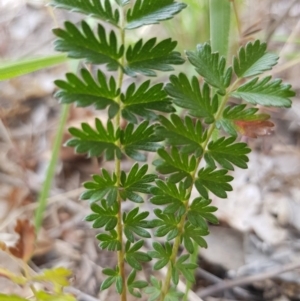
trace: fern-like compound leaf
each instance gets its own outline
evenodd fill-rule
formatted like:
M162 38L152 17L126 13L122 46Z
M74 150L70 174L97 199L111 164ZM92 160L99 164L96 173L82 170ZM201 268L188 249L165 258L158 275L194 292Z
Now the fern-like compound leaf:
M98 70L97 75L97 79L94 79L89 71L85 69L81 69L81 75L82 79L72 73L67 73L66 75L67 81L59 80L55 81L55 83L60 89L55 96L60 99L61 103L67 104L74 103L79 107L84 107L94 105L96 109L101 110L109 106L109 117L112 119L119 109L119 105L113 100L119 95L120 91L117 88L115 79L111 76L108 82L106 77L102 71Z
M93 228L101 228L105 226L105 230L109 231L115 229L115 228L117 224L117 216L119 208L118 203L114 202L113 206L108 207L107 201L103 199L101 202L101 206L100 206L95 203L94 202L91 206L91 210L94 212L86 217L85 220L91 222L93 222Z
M217 211L217 208L213 206L210 206L211 202L211 200L206 199L199 197L195 199L194 198L193 202L190 207L187 216L188 220L194 227L202 229L208 229L208 227L206 221L207 221L214 224L218 224L218 220L216 216L212 214L214 213L213 212Z
M171 19L174 15L178 13L188 5L181 3L176 2L173 0L137 0L134 5L133 8L128 10L127 15L127 22L126 29L132 29L140 27L144 25L155 24L159 23L161 21Z
M116 26L118 26L120 15L119 11L117 9L113 10L111 4L111 0L104 0L104 4L102 0L52 0L49 4L53 6L59 8L77 12L108 22Z
M153 228L152 224L145 220L148 216L150 212L143 212L139 213L139 209L140 208L136 207L127 214L124 212L123 216L124 228L124 233L128 240L133 243L134 241L134 234L144 238L150 238L151 236L149 232L144 229L147 228Z
M191 154L189 153L194 153L198 157L202 155L203 149L201 145L206 138L207 134L206 131L204 132L201 122L199 120L194 124L192 119L188 116L185 117L184 122L178 115L172 114L171 117L171 121L164 116L160 116L160 121L162 126L157 127L156 131L158 136L162 138L167 140L167 143L173 146L181 146L181 152Z
M117 187L115 186L117 181L116 175L114 173L111 177L107 170L103 169L102 170L102 176L98 175L93 175L93 182L86 182L85 181L84 186L87 190L81 194L81 199L85 200L89 200L91 202L95 202L101 200L106 196L106 201L109 207L116 203L117 197Z
M139 170L139 165L136 163L132 168L127 176L123 170L121 173L121 185L122 189L120 191L120 195L123 200L128 199L136 203L144 203L143 198L137 193L146 193L144 194L150 193L150 189L154 186L151 184L158 176L151 174L147 174L148 165L143 165Z
M103 249L107 249L110 251L117 251L121 249L121 245L116 231L114 230L113 230L108 233L110 234L102 233L97 235L96 237L100 242L99 246Z
M218 93L225 96L226 89L230 84L231 79L232 75L232 67L226 69L226 61L224 57L219 58L219 53L213 53L210 45L206 43L206 44L202 45L198 45L196 51L187 51L186 54L191 64L195 66L197 71L204 79L207 83L214 87L218 89Z
M208 150L205 154L205 159L208 164L212 167L216 167L214 161L220 164L224 168L230 170L234 170L233 165L245 169L249 166L247 166L248 159L247 154L251 152L246 143L234 143L236 137L230 137L228 138L222 137L215 141L211 141L208 145Z
M59 38L55 42L55 50L62 52L67 52L69 57L79 59L84 59L88 62L94 64L106 64L108 69L112 71L117 70L120 66L118 60L123 55L124 49L123 45L118 48L116 33L112 30L109 35L109 39L107 40L105 29L101 24L98 24L97 37L94 33L89 25L84 21L81 22L81 31L73 24L70 22L65 22L65 30L59 28L53 30L54 34Z
M266 121L271 117L267 114L259 114L257 108L249 108L244 104L240 104L242 105L228 106L224 109L222 118L217 122L218 126L223 128L228 134L232 136L236 136L239 131L238 124L241 122L253 123L260 122L264 122Z
M156 166L156 170L162 174L171 174L169 178L169 182L177 183L185 179L186 186L189 187L192 182L191 172L195 171L196 165L196 157L192 156L189 158L188 154L184 154L180 153L176 147L172 147L170 155L165 149L159 149L157 152L161 159L157 159L152 164Z
M179 65L185 62L184 61L179 52L173 51L177 44L177 42L170 39L166 39L156 44L156 38L152 38L143 44L143 40L141 39L133 46L129 46L126 52L127 65L125 67L125 72L130 76L136 76L137 73L140 73L146 76L156 76L156 73L152 70L165 71L171 71L175 69L170 65Z
M291 102L290 98L295 96L295 92L291 90L291 85L287 84L282 84L282 80L279 79L271 80L271 75L260 80L256 78L244 84L231 94L231 96L245 100L245 101L255 105L258 104L263 106L267 106L284 107L288 108L291 106Z
M131 244L128 240L125 246L125 258L127 262L130 266L136 270L142 270L142 267L141 262L147 262L151 261L151 257L147 254L143 252L139 251L142 247L144 243L144 241L143 240L139 240L131 246Z
M150 200L150 202L156 205L167 205L163 212L163 213L168 214L174 214L178 211L181 216L185 211L184 202L187 200L188 196L185 188L182 183L177 186L173 183L169 182L164 182L158 179L156 182L157 187L154 187L150 190L153 196Z
M179 76L171 75L170 79L170 83L166 84L166 90L169 95L173 98L174 103L178 106L189 110L189 114L196 117L204 118L206 123L210 123L214 122L214 115L218 108L218 98L216 94L212 99L210 93L210 89L208 85L204 83L202 91L201 91L198 78L194 76L190 82L186 75L180 72Z
M152 247L153 245L154 250L148 251L148 253L151 258L155 258L159 260L154 264L154 270L159 270L166 266L170 260L170 259L172 252L172 247L169 242L166 242L164 246L161 244L157 242L153 242ZM158 281L155 281L155 287L159 287L158 285ZM152 285L153 283L151 279Z
M114 158L115 154L119 158L121 158L121 151L115 143L118 138L119 132L115 133L113 125L111 121L107 121L107 129L105 129L102 123L99 119L96 119L95 124L95 130L90 125L86 123L81 123L82 130L72 127L69 130L73 138L67 141L66 145L75 148L76 153L86 153L90 156L99 156L105 153L106 159L110 160Z
M209 234L208 230L193 226L190 222L186 222L185 226L184 227L184 231L182 235L183 243L183 244L189 253L192 254L194 251L194 246L193 241L203 248L207 248L207 244L203 236L207 236Z
M167 214L162 212L162 210L158 209L154 209L154 213L158 218L158 220L155 220L157 227L155 231L154 235L158 237L162 237L166 236L167 241L169 241L173 239L179 235L179 232L178 225L180 222L180 216L172 214Z
M196 188L200 194L203 198L208 199L208 191L212 192L217 196L221 198L227 198L227 191L232 191L232 187L228 182L232 181L234 177L227 175L227 169L216 170L210 167L206 168L202 168L198 173L198 177L195 182Z
M135 160L140 161L144 161L147 159L145 155L138 151L143 151L154 152L161 147L157 142L163 140L155 134L155 125L149 125L149 121L144 121L138 126L134 130L134 125L130 123L127 126L124 131L121 132L121 143L123 147L125 154Z
M266 51L267 47L266 43L261 43L258 39L254 43L250 42L244 47L240 48L238 55L238 57L234 57L233 64L235 74L240 78L250 77L261 74L265 71L272 69L273 66L277 64L278 56L275 54L269 53Z
M169 98L163 88L163 84L157 84L150 87L150 81L148 80L141 84L137 89L133 82L127 89L126 93L121 94L121 100L123 103L122 116L126 119L132 123L138 123L138 120L135 115L140 116L147 120L153 120L157 119L157 115L154 111L169 113L176 111L172 106Z

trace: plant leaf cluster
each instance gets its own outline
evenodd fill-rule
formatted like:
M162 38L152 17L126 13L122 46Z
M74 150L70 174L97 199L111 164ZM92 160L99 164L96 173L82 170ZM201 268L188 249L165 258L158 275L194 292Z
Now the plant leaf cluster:
M271 127L270 116L259 111L256 105L282 107L289 107L294 93L289 85L283 84L281 80L260 76L263 72L272 68L277 63L277 56L267 52L265 43L259 41L251 42L240 48L230 67L224 57L213 51L209 43L198 45L194 51L186 51L186 57L199 75L190 77L183 73L171 75L167 84L143 78L157 76L157 71L168 72L185 62L180 53L176 51L177 42L169 38L160 41L156 36L127 42L126 32L146 25L155 24L172 18L187 6L183 3L170 0L116 0L113 5L109 0L53 0L51 5L91 16L101 21L95 28L84 21L79 26L67 21L62 29L54 29L56 37L55 48L73 58L80 59L94 65L103 65L96 72L83 68L79 74L68 73L65 80L59 80L55 82L59 89L56 95L62 104L74 104L81 107L93 106L97 110L107 110L107 121L96 119L94 125L83 122L80 129L74 127L69 129L72 138L65 144L75 148L76 152L110 160L116 160L115 172L110 172L103 168L100 173L92 176L92 180L84 184L85 190L80 198L90 201L92 213L85 218L100 232L97 236L100 248L118 252L118 263L115 269L104 269L105 278L100 289L106 289L114 284L117 292L122 295L126 290L135 297L141 297L142 288L149 296L149 300L176 301L182 296L176 289L180 276L193 283L195 265L190 258L197 246L207 248L205 236L209 234L209 223L217 224L218 220L214 213L218 209L211 204L211 195L226 199L231 190L232 172L235 167L247 169L249 149L247 144L239 141L239 132L254 138L262 127ZM168 284L169 290L165 291L161 281L152 276L150 286L138 276L144 264L154 259L154 271L167 267L172 284ZM157 156L153 164L159 176L148 172L148 164L132 163L132 167L122 170L122 160L147 161L147 152L156 152ZM153 237L163 238L164 243L154 241L150 251L144 252L145 240ZM141 206L149 199L150 203L156 207L151 213ZM188 251L177 257L180 244ZM128 201L133 205L124 210L124 203ZM125 276L124 263L131 271ZM178 107L182 109L185 116L177 112ZM195 191L199 195L190 200ZM107 29L106 22L114 29Z

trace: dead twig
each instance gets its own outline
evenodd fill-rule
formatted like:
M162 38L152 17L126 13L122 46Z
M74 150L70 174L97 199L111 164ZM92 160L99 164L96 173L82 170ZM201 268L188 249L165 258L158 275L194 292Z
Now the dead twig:
M220 278L201 268L199 268L196 270L196 274L198 278L199 277L208 281L214 284L223 282L223 279ZM242 299L249 300L253 300L253 301L257 300L257 298L251 294L251 293L244 289L240 287L237 287L233 289L234 296L240 297Z
M277 275L285 272L299 268L300 268L300 262L294 262L283 266L271 269L271 270L255 275L244 277L238 279L222 281L223 282L218 283L200 291L198 295L202 298L204 298L212 295L229 289L238 286L240 286L267 279L272 278Z
M101 299L94 297L85 293L73 287L69 287L65 289L65 291L74 295L75 295L78 301L101 301Z

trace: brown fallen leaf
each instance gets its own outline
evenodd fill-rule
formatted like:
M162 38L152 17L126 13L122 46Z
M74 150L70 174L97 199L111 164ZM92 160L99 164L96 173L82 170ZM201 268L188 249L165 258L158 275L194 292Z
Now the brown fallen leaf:
M239 133L245 136L252 138L256 138L259 136L264 136L268 135L272 132L274 125L275 124L268 120L235 120L234 123L236 128Z
M17 220L17 223L14 229L17 234L19 234L19 238L15 246L13 247L9 247L8 249L11 254L16 257L21 259L26 262L30 259L34 251L35 245L35 231L34 226L30 224L29 220Z

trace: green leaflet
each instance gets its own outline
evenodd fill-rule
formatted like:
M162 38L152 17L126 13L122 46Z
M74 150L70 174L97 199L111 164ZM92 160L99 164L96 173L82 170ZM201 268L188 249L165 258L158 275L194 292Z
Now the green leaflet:
M159 205L167 205L163 212L163 213L168 214L175 214L178 210L180 216L185 212L184 206L184 202L188 199L187 191L182 182L177 187L174 183L168 182L164 182L158 179L156 182L157 187L154 187L150 190L153 196L150 200L152 204Z
M164 300L167 301L177 301L182 300L182 298L184 295L185 294L176 290L176 287L170 287L166 295Z
M123 217L124 229L124 233L129 242L133 243L135 239L134 238L134 234L144 238L150 238L151 236L149 232L144 229L147 228L153 228L153 225L149 222L144 219L148 217L149 213L150 212L143 212L139 213L139 209L140 208L136 207L128 213L128 214L124 212Z
M121 173L121 178L120 176L122 190L120 191L120 195L123 200L128 199L136 203L144 203L143 198L137 193L150 193L151 188L154 186L149 183L153 182L158 176L151 174L147 174L148 165L143 165L139 170L139 165L136 163L130 171L128 175L123 171Z
M207 136L207 131L204 132L201 122L199 120L194 124L191 118L188 116L185 117L184 122L178 115L172 114L171 117L171 121L164 117L165 116L160 116L160 122L162 126L157 127L156 132L158 136L162 139L166 139L169 144L173 146L181 146L182 153L195 153L195 156L198 157L202 155L203 151L202 144L205 140Z
M176 271L178 275L179 273L180 272L184 277L184 278L188 280L188 281L195 282L194 271L198 266L197 264L186 262L189 258L190 256L189 254L185 254L185 255L180 256L177 260L173 268L172 279L174 284L177 285L179 281L179 277L176 275Z
M145 293L150 295L148 301L154 301L158 299L161 293L162 285L161 281L157 280L154 276L151 275L150 279L152 286L149 286L144 289Z
M94 202L91 206L91 210L95 213L89 214L91 215L86 216L85 220L89 222L93 222L93 228L101 228L105 226L105 230L109 231L115 229L115 228L117 224L117 215L119 208L118 204L115 202L113 202L113 205L108 207L107 204L108 203L106 200L102 199L101 203L101 207L95 203Z
M257 114L258 110L257 108L247 108L245 104L241 104L243 105L228 106L224 109L222 118L218 121L218 125L222 127L229 135L233 136L237 136L237 126L235 123L238 121L263 121L267 120L271 117L270 116L266 114Z
M267 47L266 43L261 43L258 39L254 43L248 42L245 47L241 47L238 54L238 57L234 57L233 61L233 65L235 74L239 77L244 77L242 78L258 75L265 71L270 70L273 66L277 64L278 56L275 54L269 53L266 51Z
M89 25L85 21L81 21L81 31L71 22L65 22L65 30L59 28L52 31L58 38L55 42L55 51L67 52L69 57L79 59L84 59L88 62L94 64L106 64L109 71L116 71L120 66L118 61L122 56L124 51L124 47L123 45L118 48L117 43L117 38L115 32L111 31L109 35L109 39L107 40L105 29L101 24L98 24L97 37L93 32Z
M108 288L114 283L115 283L116 289L119 294L122 292L122 279L120 275L119 276L119 271L117 267L116 270L115 270L107 268L102 270L102 273L108 277L102 282L100 290L104 290Z
M145 281L140 280L134 281L136 277L136 270L133 269L129 275L127 279L127 283L128 291L134 296L138 298L141 298L141 293L137 290L135 289L142 289L148 286L148 283Z
M81 123L82 130L75 128L69 128L70 134L74 137L67 141L66 145L69 146L74 147L77 153L86 153L90 156L99 156L105 153L106 160L112 160L116 154L119 159L121 156L121 151L118 146L115 145L115 141L118 139L119 133L115 133L113 125L111 121L107 121L107 129L105 129L102 123L99 119L95 119L95 130L90 125L86 123Z
M171 174L169 178L169 182L177 183L185 179L184 184L185 182L185 187L189 187L192 183L192 178L190 173L194 171L196 167L196 157L191 155L190 159L187 153L184 154L179 152L178 148L172 146L170 155L165 149L159 149L157 152L162 159L158 159L153 162L153 165L156 166L156 170L162 174Z
M140 161L146 161L146 156L142 153L138 151L146 151L153 152L157 150L160 146L157 142L163 140L155 134L155 125L149 125L149 121L144 121L138 126L134 129L134 124L128 124L126 128L121 133L120 140L121 138L121 143L123 147L125 154L135 160Z
M142 270L142 266L140 262L147 262L151 261L151 257L147 254L137 250L141 249L144 243L144 241L142 240L140 240L131 246L130 240L129 242L128 240L125 246L125 258L128 263L133 269L138 270Z
M282 84L282 80L279 79L271 80L271 75L260 80L256 78L244 84L231 94L231 96L242 99L246 101L255 105L258 104L265 106L287 107L287 108L291 106L291 102L290 97L295 96L295 92L291 90L291 85L287 84Z
M215 167L214 160L218 163L224 168L230 170L234 170L233 164L239 167L244 169L248 167L246 162L250 161L246 155L252 151L248 148L246 143L234 143L236 137L231 137L227 138L223 137L215 141L211 141L208 145L208 150L205 154L205 160L211 167Z
M265 120L271 117L270 116L266 114L258 114L256 113L260 110L257 108L249 108L244 104L240 104L242 105L228 106L226 107L223 112L223 118L230 120L242 120L246 121Z
M84 186L87 190L81 194L81 199L85 200L89 200L90 202L94 202L99 201L106 196L106 201L109 207L116 203L117 195L118 188L114 185L117 183L117 178L114 172L112 176L111 177L107 170L103 169L102 170L102 176L98 175L93 175L93 182L86 182L85 181Z
M127 65L125 65L124 69L127 75L134 77L136 76L136 73L140 73L146 76L152 77L157 75L153 70L164 71L171 71L175 69L170 65L179 65L184 63L184 60L181 56L179 52L173 51L177 44L177 42L170 39L166 39L156 44L156 38L152 38L144 43L141 38L134 46L129 46L126 52Z
M173 240L173 239L179 235L178 225L180 221L180 216L179 216L172 214L167 214L163 213L160 209L155 209L154 212L155 214L158 218L158 220L154 220L157 226L157 228L154 234L154 235L158 237L162 237L166 236L167 241Z
M182 235L183 243L183 244L189 253L192 254L194 251L193 241L199 246L203 248L207 248L207 244L205 240L204 241L203 236L207 236L209 233L207 229L203 228L196 227L189 222L186 222L184 227L184 231Z
M138 122L136 115L140 116L147 120L153 120L157 119L157 115L154 111L169 113L176 111L171 104L171 102L165 91L163 89L163 84L158 84L150 86L150 80L143 82L137 89L135 83L133 83L127 88L126 93L121 93L121 100L124 105L122 111L122 116L130 122L137 124Z
M166 86L166 90L168 94L172 97L175 104L180 107L188 109L190 115L200 118L204 118L206 123L210 123L214 122L214 115L218 108L218 98L216 94L212 99L211 95L209 85L204 84L201 92L199 81L195 75L190 82L185 74L180 73L178 77L172 74L170 78L170 82Z
M182 3L174 2L174 0L137 0L134 4L133 8L128 10L127 15L127 22L126 29L132 29L151 24L156 24L161 21L171 19L174 15L178 13L188 5Z
M149 251L148 252L149 256L152 258L157 258L158 260L154 265L154 270L159 270L161 269L169 263L170 257L172 253L172 248L170 244L171 243L166 242L164 246L157 242L154 242L152 245L154 249L155 250ZM152 285L153 283L151 279Z
M119 11L117 9L113 10L111 4L111 0L104 0L104 5L102 0L51 0L50 5L58 8L75 11L101 20L106 21L116 26L118 26L120 15Z
M217 207L211 206L210 207L211 201L203 198L199 197L195 199L194 199L192 205L191 203L190 209L188 212L187 217L190 224L197 228L204 229L204 230L209 228L208 227L206 221L210 221L209 222L214 224L218 224L218 220L212 213L216 211L217 211Z
M148 299L148 301L154 301L158 299L161 293L162 288L162 284L160 280L159 282L154 276L150 276L152 277L150 278L152 286L145 288L145 293L150 295ZM177 292L176 288L172 287L170 287L164 299L164 301L180 301L184 294L180 292Z
M121 245L116 231L114 230L112 230L108 233L110 234L102 233L97 235L96 237L100 242L99 247L102 249L106 249L110 251L116 251L121 249ZM101 287L101 289L104 289L102 286ZM114 281L111 283L112 284Z
M120 91L117 87L114 77L110 77L109 81L107 81L106 77L102 71L98 70L97 75L97 79L94 79L89 71L85 69L81 69L81 73L82 81L77 75L70 73L66 74L67 81L60 80L56 80L55 83L60 89L55 95L56 97L60 99L61 103L67 103L65 104L74 103L80 107L84 107L94 105L96 109L100 110L105 109L108 105L109 109L109 117L113 118L119 109L119 105L113 100L119 95Z
M198 173L198 177L195 182L195 185L198 191L203 198L208 199L208 191L210 191L220 198L226 198L227 196L226 190L227 191L232 191L232 187L227 183L233 180L232 176L227 175L227 171L226 169L216 170L214 168L208 167L206 168L202 168Z
M186 54L191 64L195 66L197 71L204 79L207 83L214 87L218 89L218 93L225 96L226 88L230 85L232 74L232 67L226 69L226 61L224 57L219 58L219 53L215 52L212 52L210 44L206 44L201 45L197 45L196 51L187 51Z

